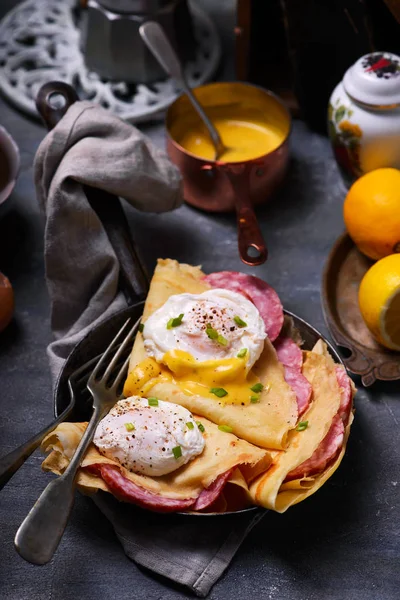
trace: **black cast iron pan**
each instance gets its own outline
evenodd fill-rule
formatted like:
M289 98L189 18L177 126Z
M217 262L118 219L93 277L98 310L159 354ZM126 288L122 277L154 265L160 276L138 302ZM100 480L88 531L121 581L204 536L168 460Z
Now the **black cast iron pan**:
M71 400L68 385L68 379L73 372L84 364L104 351L128 317L132 317L135 322L141 315L148 289L149 282L145 269L133 244L126 218L119 199L103 191L86 187L85 192L89 201L101 219L121 267L119 286L125 295L128 306L95 327L76 345L65 362L55 387L54 396L54 408L56 418L65 410ZM67 83L51 82L42 87L38 95L37 106L48 127L52 128L78 98L73 89ZM304 341L304 349L311 349L320 338L324 340L334 360L343 365L341 358L330 343L319 332L306 322L290 312L284 313L292 318ZM87 401L81 403L78 396L73 413L68 420L85 421L91 417L91 408ZM252 507L235 513L180 513L186 516L223 516L259 510L264 510L257 507ZM57 107L53 106L57 98Z

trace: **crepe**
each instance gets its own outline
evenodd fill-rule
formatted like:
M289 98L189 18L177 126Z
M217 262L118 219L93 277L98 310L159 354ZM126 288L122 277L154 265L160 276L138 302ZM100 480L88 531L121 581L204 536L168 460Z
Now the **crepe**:
M215 399L186 394L174 383L158 382L156 376L146 384L146 395L155 396L160 399L182 405L193 413L200 415L217 424L229 424L237 436L263 448L276 449L284 449L287 445L288 432L295 426L297 419L297 403L295 394L290 386L285 382L283 365L279 362L274 348L267 337L262 355L255 365L253 370L265 386L258 403L245 406L220 403ZM146 302L142 322L144 323L153 312L162 306L171 295L185 293L183 292L198 294L210 289L209 285L202 281L204 274L199 267L194 267L168 259L164 260L159 259L155 270ZM139 365L147 358L142 335L138 333L132 351L128 376L124 390L125 397L139 393L135 382L138 378L135 369L139 366L139 372L144 371Z
M111 491L98 472L94 474L86 470L95 465L113 465L130 482L159 497L179 502L189 499L197 499L205 491L210 494L214 484L212 512L236 511L250 505L258 505L281 513L316 492L337 469L344 455L353 417L352 404L355 388L344 369L334 362L321 339L311 351L303 351L302 374L312 387L311 403L299 419L308 425L297 430L297 404L295 394L284 379L284 370L271 343L266 339L264 351L254 367L256 373L270 390L262 393L260 403L245 406L220 403L213 399L184 394L173 381L158 381L156 372L146 384L146 396L151 395L163 400L179 404L191 411L204 426L205 448L202 454L169 475L152 477L132 473L116 462L101 455L92 443L84 459L76 481L83 492L93 493L98 490ZM200 293L210 288L202 280L203 276L201 269L169 260L158 260L144 312L143 322L173 294L188 293ZM65 470L86 428L87 423L65 423L58 426L43 442L42 450L50 453L43 463L43 468L59 474ZM138 333L132 352L128 377L124 390L126 397L136 393L130 386L135 384L140 370L146 371L146 357L142 335ZM338 419L341 431L335 438L337 445L327 458L321 450L331 437L330 430ZM228 423L232 427L233 433L222 432L217 425ZM215 492L218 477L222 481L224 474L229 478L225 486L221 485ZM286 322L285 334L293 337L293 324ZM317 467L313 470L304 470L306 461ZM299 473L312 473L317 474L300 477Z
M254 503L279 512L284 512L292 505L298 503L317 491L334 472L338 467L344 455L353 417L352 411L346 424L343 445L338 456L331 465L319 474L312 476L285 482L286 477L290 472L312 456L328 432L333 419L337 415L341 400L340 390L335 371L335 364L326 349L323 343L319 342L312 352L305 352L305 358L303 366L303 373L313 387L313 400L311 406L302 417L302 421L309 421L306 429L302 431L293 430L288 437L288 449L284 452L272 452L273 463L269 469L251 484L250 491ZM354 385L351 392L354 393Z
M209 487L218 476L239 465L236 475L232 478L233 484L237 479L237 485L247 488L247 483L266 470L271 462L271 457L269 453L238 438L233 434L220 431L216 425L200 417L195 417L204 425L205 448L201 455L172 473L158 477L153 477L132 473L118 463L102 455L92 443L82 462L78 472L77 485L84 492L90 494L98 490L109 491L108 487L101 478L85 470L92 465L109 464L118 467L123 476L142 488L162 497L179 500L198 497L203 490ZM60 474L65 470L86 428L87 423L62 423L43 440L41 448L44 453L50 453L41 465L44 470Z

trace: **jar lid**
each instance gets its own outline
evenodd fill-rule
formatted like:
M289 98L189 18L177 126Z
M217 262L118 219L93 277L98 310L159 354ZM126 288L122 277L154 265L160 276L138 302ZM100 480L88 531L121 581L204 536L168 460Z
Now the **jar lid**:
M356 101L373 106L380 107L387 107L395 105L400 105L400 57L394 54L385 52L375 52L362 57L348 69L344 76L343 83L346 92Z

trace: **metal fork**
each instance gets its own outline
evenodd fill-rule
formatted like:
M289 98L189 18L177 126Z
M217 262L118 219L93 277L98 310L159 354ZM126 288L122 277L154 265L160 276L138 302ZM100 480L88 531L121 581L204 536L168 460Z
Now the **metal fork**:
M131 328L115 353L115 346L131 323L129 318L104 353L96 365L87 383L87 387L93 396L93 412L87 428L68 466L63 475L52 481L43 492L19 528L15 538L15 546L20 555L30 563L43 565L50 561L55 552L64 532L74 501L76 476L83 457L91 442L99 422L109 411L118 399L119 395L118 391L129 366L129 354L110 386L110 378L118 361L138 330L140 319ZM104 374L101 373L106 366Z

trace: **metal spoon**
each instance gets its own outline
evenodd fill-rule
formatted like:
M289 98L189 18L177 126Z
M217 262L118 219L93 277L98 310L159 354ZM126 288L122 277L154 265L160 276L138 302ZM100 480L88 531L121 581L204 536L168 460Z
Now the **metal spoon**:
M149 21L140 26L139 31L144 42L166 72L170 76L181 86L206 127L208 131L215 149L215 160L218 160L226 150L218 132L211 121L206 114L203 108L194 95L185 78L181 64L173 48L161 26L157 22Z

